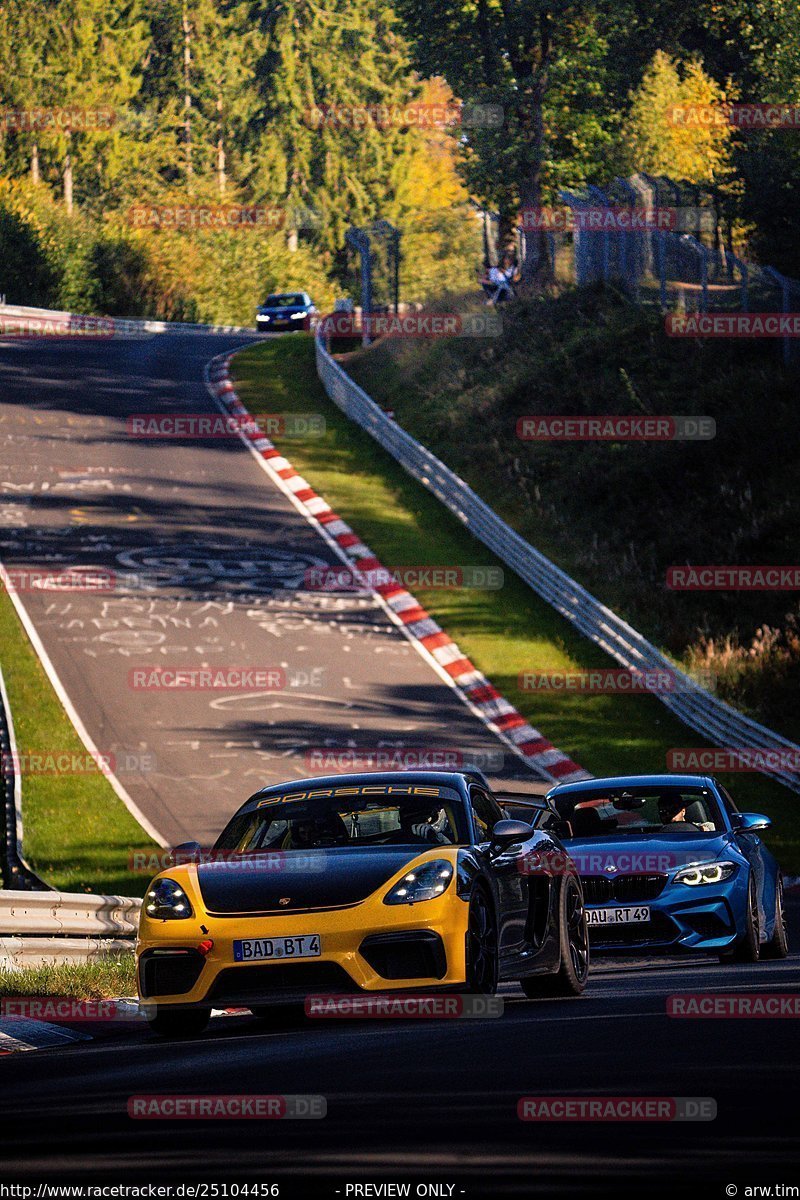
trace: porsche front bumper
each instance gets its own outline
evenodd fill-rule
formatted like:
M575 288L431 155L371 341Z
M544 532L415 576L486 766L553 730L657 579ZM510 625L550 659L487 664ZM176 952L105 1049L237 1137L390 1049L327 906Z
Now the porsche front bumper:
M247 1007L299 1001L310 995L430 989L463 985L466 978L466 939L468 906L452 885L441 897L412 905L387 905L382 902L386 889L346 908L263 915L207 913L199 902L199 889L187 881L184 885L192 900L194 916L184 920L154 920L142 914L137 947L138 989L143 1006ZM243 939L279 939L319 936L321 953L316 957L236 963L233 943Z

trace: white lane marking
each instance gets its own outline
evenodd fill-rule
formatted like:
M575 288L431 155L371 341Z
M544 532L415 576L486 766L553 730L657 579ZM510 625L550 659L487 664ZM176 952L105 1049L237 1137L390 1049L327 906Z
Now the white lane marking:
M0 578L52 686L74 728L90 755L99 760L102 756L67 693L31 618L12 584L4 565L0 561ZM170 844L152 824L135 803L114 772L107 769L104 773L115 793L142 828L157 844L164 848Z

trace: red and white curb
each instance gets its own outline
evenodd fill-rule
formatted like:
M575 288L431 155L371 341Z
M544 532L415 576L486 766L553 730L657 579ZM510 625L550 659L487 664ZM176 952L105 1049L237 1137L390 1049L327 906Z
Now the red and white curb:
M91 1040L90 1035L44 1021L14 1017L0 1020L0 1056L39 1049L63 1047L76 1042Z
M408 590L394 583L370 588L390 617L446 683L454 689L472 712L508 747L542 778L560 782L570 782L591 777L588 773L544 737L491 684ZM237 417L253 420L253 431L239 429L239 435L261 462L271 478L332 547L343 562L359 571L374 573L382 569L380 561L351 528L308 483L262 432L241 402L230 379L230 365L233 353L213 358L207 369L208 389L225 412Z

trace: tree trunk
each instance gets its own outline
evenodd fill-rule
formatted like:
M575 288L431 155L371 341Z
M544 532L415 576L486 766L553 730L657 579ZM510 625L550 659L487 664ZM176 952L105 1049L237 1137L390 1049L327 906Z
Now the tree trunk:
M217 125L218 129L216 153L217 159L217 167L218 189L221 197L225 196L226 186L226 157L224 145L224 135L223 102L221 92L218 91L216 104L217 114Z
M526 160L521 173L520 198L521 209L540 212L542 203L542 161L544 150L543 100L546 88L546 73L541 69L532 82L527 94L530 138L526 143L527 151ZM546 230L540 221L534 221L534 228L524 235L524 257L521 267L521 290L528 292L545 287L553 281L553 273Z
M191 185L193 173L192 158L192 139L191 116L192 101L190 89L191 75L191 26L189 20L186 0L184 0L182 11L182 24L184 39L183 63L184 67L184 136L187 185Z
M70 134L67 134L67 148L64 160L63 175L63 191L65 204L68 214L72 214L73 210L73 171L70 151L71 147Z
M32 147L30 168L31 176L31 180L34 185L38 185L41 180L38 143L34 142Z

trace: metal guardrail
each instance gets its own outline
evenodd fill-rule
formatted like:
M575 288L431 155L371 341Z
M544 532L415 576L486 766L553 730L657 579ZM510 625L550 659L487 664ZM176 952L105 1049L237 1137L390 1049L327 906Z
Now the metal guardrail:
M0 806L0 886L6 889L13 888L35 891L49 891L49 886L35 874L22 856L21 778L17 766L17 754L13 723L3 675L0 669L0 787L2 791L2 802Z
M135 945L141 900L133 898L50 892L44 893L2 890L0 894L0 969L15 969L51 964L88 962L116 955L132 953Z
M7 320L21 322L38 320L52 325L63 326L66 334L72 330L90 336L86 323L96 321L101 323L100 336L104 335L105 330L114 334L140 335L145 334L171 332L198 333L257 333L253 327L212 325L197 323L170 322L146 319L101 318L61 311L24 306L0 304L0 337L2 337L2 323ZM48 336L44 332L39 336Z
M95 937L131 939L136 937L141 900L136 898L50 891L46 893L2 890L0 894L0 936Z
M43 966L86 963L134 953L134 943L132 939L85 937L61 938L54 937L16 936L4 937L0 934L0 969L13 970Z
M472 534L578 630L627 669L645 672L655 670L669 671L675 682L673 690L652 693L680 720L712 744L726 749L783 752L800 762L800 747L718 699L679 669L639 633L518 534L457 475L388 416L345 372L327 351L321 336L316 337L317 372L331 400L392 455L398 463L442 502ZM764 768L764 772L794 791L800 793L800 771Z

